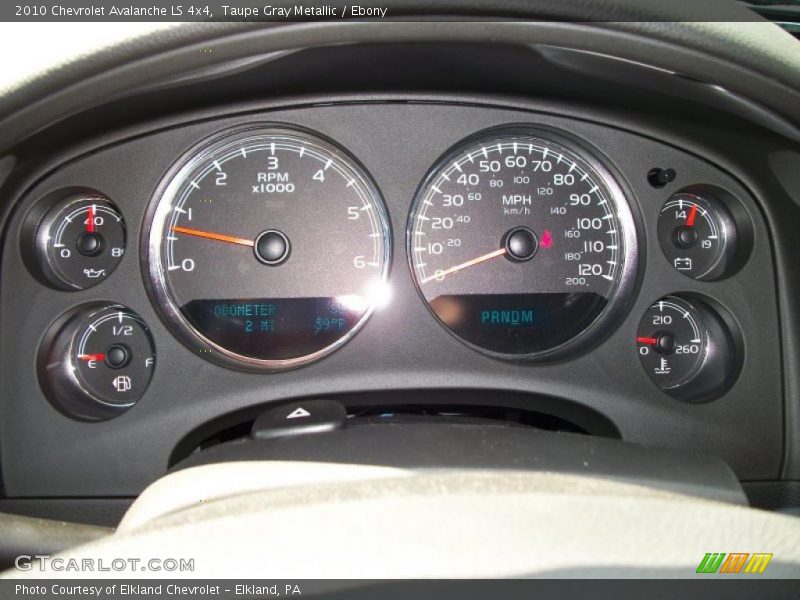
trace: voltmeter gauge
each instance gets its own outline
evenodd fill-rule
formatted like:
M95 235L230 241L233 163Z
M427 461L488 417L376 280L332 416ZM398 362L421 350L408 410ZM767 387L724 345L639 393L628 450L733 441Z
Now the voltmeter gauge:
M726 274L733 260L736 250L737 234L734 220L726 206L712 194L704 193L677 193L665 203L659 215L657 227L659 242L666 257L676 270L694 279L707 281L717 279Z
M659 388L676 398L692 402L703 402L717 397L729 386L733 378L735 349L731 333L718 313L702 301L674 296L667 296L652 305L646 312L640 324L636 340L642 365L648 375Z
M89 288L105 280L115 269L123 257L126 241L126 229L122 215L109 199L97 194L77 193L58 201L45 213L36 230L36 254L40 269L51 283L63 289L78 290Z
M143 395L151 380L155 365L155 350L148 326L136 313L121 305L93 304L81 307L63 316L50 329L41 350L39 372L42 385L51 401L64 412L79 418L94 420L115 416L134 405Z

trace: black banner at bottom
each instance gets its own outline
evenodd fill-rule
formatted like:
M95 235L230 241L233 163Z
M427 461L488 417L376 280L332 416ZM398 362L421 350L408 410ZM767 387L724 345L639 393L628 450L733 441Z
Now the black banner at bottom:
M320 598L356 600L378 599L383 600L424 600L437 598L527 600L534 598L569 598L646 597L650 600L722 597L729 599L800 599L800 580L762 580L735 578L709 578L686 580L544 580L540 579L516 580L253 580L245 581L221 580L0 580L0 598L72 600L99 598L105 600L158 599L181 600L229 599Z

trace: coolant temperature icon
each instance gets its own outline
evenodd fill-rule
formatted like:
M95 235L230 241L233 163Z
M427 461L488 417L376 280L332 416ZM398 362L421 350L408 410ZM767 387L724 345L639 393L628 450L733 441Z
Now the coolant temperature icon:
M660 361L659 366L654 369L654 373L657 375L670 375L671 369L668 364L667 358L661 358Z
M694 402L707 401L720 395L732 382L734 369L735 347L729 328L717 312L701 300L667 295L648 308L640 324L636 340L639 357L646 373L661 390L678 399Z

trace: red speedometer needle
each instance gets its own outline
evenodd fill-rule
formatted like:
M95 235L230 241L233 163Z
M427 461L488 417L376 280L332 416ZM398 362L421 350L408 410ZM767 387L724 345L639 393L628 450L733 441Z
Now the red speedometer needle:
M693 227L695 222L697 211L697 205L693 204L691 208L685 224L688 227Z
M486 254L479 257L436 273L421 280L420 284L424 284L435 279L440 279L446 276L461 270L484 262L498 256L504 255L506 252L506 248L502 248Z
M653 345L659 342L656 338L644 337L637 337L636 339L637 343L640 343Z
M235 237L212 232L205 231L182 227L176 226L172 226L171 229L173 232L185 234L207 239L253 247L255 241L242 238Z
M86 354L77 356L79 359L85 361L101 361L105 360L105 354L99 353L95 354Z

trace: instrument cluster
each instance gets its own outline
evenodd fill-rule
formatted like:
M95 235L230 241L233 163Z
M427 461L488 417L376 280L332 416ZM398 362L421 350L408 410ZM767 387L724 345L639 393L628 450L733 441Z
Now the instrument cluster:
M660 212L644 215L623 176L601 150L567 131L531 123L511 123L474 133L445 151L421 180L410 205L405 233L409 271L422 301L445 330L470 347L493 358L521 364L568 359L603 341L627 313L642 265L637 215L655 232L664 258L678 272L697 281L715 281L729 276L747 260L750 224L739 200L731 192L698 182L666 195ZM142 231L141 265L148 294L161 319L179 340L211 362L240 371L275 372L319 361L354 337L390 293L392 230L381 188L354 153L322 134L291 123L256 122L225 129L197 142L169 166L148 203ZM39 351L39 381L53 405L78 419L104 420L130 409L144 394L156 367L155 343L144 320L128 307L107 302L83 304L58 317L43 336ZM654 385L676 399L695 402L718 398L734 382L742 351L734 316L703 297L683 296L677 291L654 302L642 317L633 345ZM127 220L113 200L96 190L72 188L51 192L35 201L27 217L23 245L33 257L31 273L58 290L86 290L112 277L126 250ZM404 261L398 259L394 277L400 276Z

